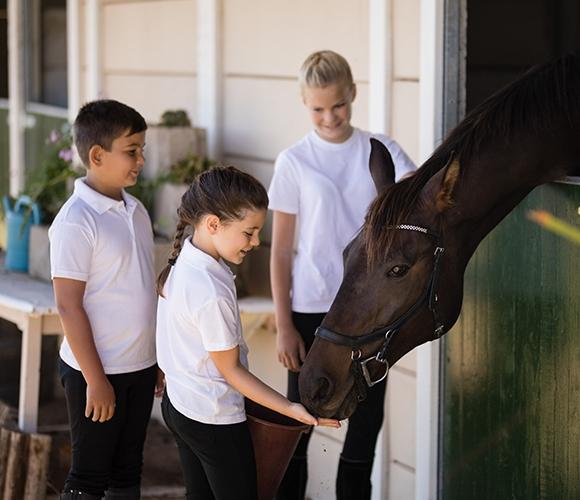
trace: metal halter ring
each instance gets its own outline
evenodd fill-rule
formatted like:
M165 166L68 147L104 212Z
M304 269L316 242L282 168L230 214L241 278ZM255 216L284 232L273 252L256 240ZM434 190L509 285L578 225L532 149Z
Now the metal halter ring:
M381 382L387 378L389 371L389 365L387 361L379 359L377 353L377 356L372 356L360 362L362 370L363 376L368 387L371 387ZM367 365L371 360L374 360L385 365L385 371L382 377L374 381L371 378L371 376L368 370Z

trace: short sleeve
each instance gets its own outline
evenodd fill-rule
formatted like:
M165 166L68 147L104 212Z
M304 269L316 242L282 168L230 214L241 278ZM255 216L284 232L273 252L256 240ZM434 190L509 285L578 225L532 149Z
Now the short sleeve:
M298 177L294 166L290 160L287 153L283 152L277 157L274 170L274 174L268 191L269 201L269 209L283 212L296 215L299 211L299 200L300 202Z
M395 181L397 182L408 173L414 172L417 168L415 164L396 141L387 138L384 142L392 157L395 168Z
M231 349L239 345L240 341L238 333L238 325L239 319L235 308L225 299L212 300L207 303L197 311L197 323L199 326L201 339L204 347L207 351L223 351Z
M65 223L61 223L52 227L49 232L50 246L50 254L51 278L67 278L87 282L90 273L94 244L94 240L87 229L77 224Z

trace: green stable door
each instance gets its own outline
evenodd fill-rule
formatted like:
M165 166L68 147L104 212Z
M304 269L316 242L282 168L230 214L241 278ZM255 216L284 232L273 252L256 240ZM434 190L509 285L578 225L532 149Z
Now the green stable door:
M441 401L439 455L439 498L443 500L489 499L493 500L580 499L580 247L543 230L526 217L529 209L546 210L580 228L580 185L553 183L536 189L483 241L467 268L462 313L455 327L443 340L441 371ZM453 88L453 78L458 79L459 94L445 98L445 103L464 102L467 112L496 90L515 78L531 65L547 61L567 52L580 49L580 2L576 0L445 0L447 19L445 32L466 43L458 45L457 53L447 53L446 88ZM446 112L448 125L462 117L451 107ZM457 70L464 56L465 73Z
M540 186L498 226L479 247L467 269L463 309L459 321L444 341L444 374L442 384L443 421L441 439L442 452L441 487L444 500L488 499L580 499L580 247L543 230L526 218L528 209L542 208L579 227L580 186L557 184Z

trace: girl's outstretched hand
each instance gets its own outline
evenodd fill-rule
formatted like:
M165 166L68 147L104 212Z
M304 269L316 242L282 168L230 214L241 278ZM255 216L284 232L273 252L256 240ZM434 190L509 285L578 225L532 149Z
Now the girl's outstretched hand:
M340 421L334 419L320 418L318 419L310 414L302 404L296 403L291 403L290 408L290 416L295 419L301 422L309 425L330 427L337 428L341 427Z

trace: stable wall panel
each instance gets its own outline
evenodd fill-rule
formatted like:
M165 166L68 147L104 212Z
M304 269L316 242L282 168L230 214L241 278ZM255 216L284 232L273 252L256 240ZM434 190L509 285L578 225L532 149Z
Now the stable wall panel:
M287 371L278 361L277 357L276 342L276 335L269 332L262 331L255 334L247 341L249 352L248 358L250 370L253 374L282 394L286 394L287 380Z
M196 81L195 77L145 75L139 74L110 74L104 76L104 97L116 99L134 107L143 115L148 123L158 123L163 112L169 109L183 109L187 111L191 120L195 124Z
M336 476L340 454L342 450L342 441L334 438L322 433L316 428L309 444L308 474L309 478L307 486L306 497L312 500L335 500L335 490Z
M245 78L226 78L225 83L224 128L224 149L226 156L240 156L262 160L274 160L280 151L287 148L304 136L311 128L309 117L300 97L297 81ZM358 86L358 95L353 107L353 124L365 128L368 121L368 85L362 84Z
M420 71L419 67L420 23L420 0L393 0L393 59L394 63L393 74L394 79L418 79Z
M389 493L387 498L395 500L415 500L415 471L394 462L391 467L388 479L388 487Z
M390 370L387 391L387 408L388 414L385 422L388 427L389 445L389 461L398 462L412 468L415 468L416 406L416 378L397 369L396 365Z
M418 135L419 125L419 86L418 82L396 81L393 84L391 130L391 135L403 148L413 161L417 162L419 157L419 139Z
M283 0L252 0L248 1L224 0L224 70L226 74L274 75L278 76L295 77L304 59L313 51L324 49L330 49L341 53L350 63L356 80L368 81L368 63L369 13L368 0L297 0L290 2Z
M395 366L402 369L412 373L416 375L417 365L417 353L416 349L415 348L398 361Z
M148 1L104 4L102 14L103 70L143 71L194 73L196 66L196 8L194 0L161 0L157 1Z

